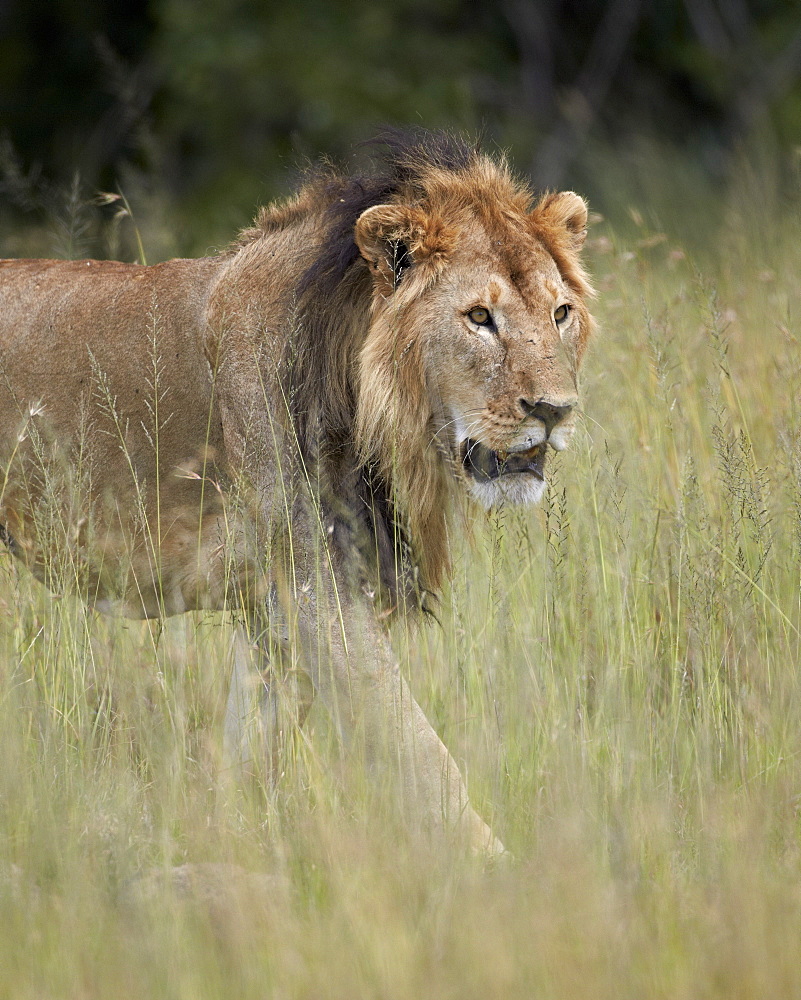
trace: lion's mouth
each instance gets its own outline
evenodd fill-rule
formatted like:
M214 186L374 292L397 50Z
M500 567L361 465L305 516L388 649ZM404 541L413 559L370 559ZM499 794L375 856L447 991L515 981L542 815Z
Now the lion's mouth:
M524 451L501 453L488 448L478 441L469 438L462 442L461 450L463 467L478 481L482 482L513 474L528 474L544 481L544 467L546 455L546 446L544 442Z

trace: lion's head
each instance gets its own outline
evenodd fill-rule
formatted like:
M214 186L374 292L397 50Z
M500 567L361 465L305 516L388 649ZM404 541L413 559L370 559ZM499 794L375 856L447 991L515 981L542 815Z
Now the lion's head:
M436 585L447 562L446 529L450 498L460 488L486 508L502 503L534 503L544 493L548 447L563 450L572 437L578 400L577 373L593 324L586 302L593 293L579 258L587 226L587 206L581 197L569 191L535 198L528 187L514 178L506 164L451 139L390 144L389 173L375 178L333 180L317 190L330 200L327 249L310 270L300 292L315 289L304 310L308 322L321 328L315 339L329 345L325 368L318 363L316 382L307 381L306 400L326 372L328 399L319 405L327 420L340 411L340 439L348 411L353 442L363 465L377 468L407 528L427 585Z

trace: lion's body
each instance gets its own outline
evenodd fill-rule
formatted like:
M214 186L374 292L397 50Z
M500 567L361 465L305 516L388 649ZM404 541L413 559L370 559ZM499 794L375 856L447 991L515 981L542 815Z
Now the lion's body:
M0 518L18 553L40 578L57 586L62 563L53 561L51 531L42 529L52 520L53 490L73 506L71 523L62 520L63 542L75 533L74 562L67 571L94 605L133 617L173 614L200 608L223 608L228 590L239 600L258 590L256 563L242 536L225 521L221 494L242 469L227 454L213 371L207 355L208 317L212 294L238 260L222 257L174 261L149 267L108 261L0 261L0 455L12 457L0 503ZM247 305L269 329L281 331L291 290L303 269L301 261L278 237L274 253L295 261L294 273L270 272L276 282L247 289ZM281 354L279 335L271 342L267 333L259 349ZM278 436L285 406L274 406ZM220 544L236 538L236 551L224 551ZM69 473L81 467L80 484Z
M162 583L156 584L152 544L143 530L142 512L153 527L161 520L164 551L186 547L185 557L196 565L197 520L202 508L214 519L220 496L208 489L201 505L201 481L176 476L182 466L194 469L207 441L210 453L222 455L222 437L199 333L210 282L221 267L218 261L174 261L151 268L107 262L2 262L0 270L0 399L4 456L15 454L0 507L1 517L18 553L40 577L51 582L61 566L47 527L53 500L75 504L71 524L64 523L63 548L73 530L86 596L103 607L113 600L131 616L158 615L162 589L167 612L187 610L205 598L202 592L178 597L186 571L173 555L162 560ZM158 438L158 464L153 433L154 374L162 368L162 425ZM73 483L70 470L83 466L82 483ZM95 501L91 522L85 505L88 499ZM130 557L121 569L120 558L127 547Z
M578 260L587 211L576 195L550 196L531 209L531 195L500 166L459 145L442 144L433 151L413 146L395 150L391 174L377 178L316 177L290 203L265 211L228 251L215 258L173 261L151 267L105 262L6 261L0 264L0 522L12 550L51 586L77 585L98 608L150 616L234 604L257 614L268 583L277 589L297 640L306 652L314 685L343 723L342 691L352 700L355 674L365 680L360 706L345 714L366 726L368 744L380 739L370 728L392 703L400 716L387 747L427 814L459 809L474 841L489 844L487 829L467 805L459 772L418 709L398 709L399 682L369 604L392 610L436 587L447 568L447 527L452 495L466 488L483 504L539 499L546 443L564 447L576 394L576 371L592 324L583 301L589 289ZM325 631L328 667L321 666L320 633ZM354 667L358 645L366 662Z

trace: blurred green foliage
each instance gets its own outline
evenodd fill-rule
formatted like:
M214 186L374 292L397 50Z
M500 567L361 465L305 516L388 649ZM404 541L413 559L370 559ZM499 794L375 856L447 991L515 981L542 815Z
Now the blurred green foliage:
M298 166L323 154L342 159L383 123L452 127L482 134L510 150L515 164L542 185L578 186L607 212L620 186L647 182L655 149L677 148L691 176L688 188L725 181L735 151L757 140L781 151L796 142L801 122L801 7L785 0L428 0L307 0L302 5L279 0L121 0L97 6L80 0L9 0L0 10L0 218L52 208L53 192L68 188L77 170L84 191L124 189L136 204L157 196L172 236L164 250L197 250L227 237L252 214L254 205L286 191ZM665 196L667 214L675 191Z

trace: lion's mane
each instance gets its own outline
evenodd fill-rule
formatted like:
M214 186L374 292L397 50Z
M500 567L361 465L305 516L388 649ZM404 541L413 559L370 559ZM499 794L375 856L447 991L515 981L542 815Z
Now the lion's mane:
M396 289L397 311L376 308L373 278L354 237L357 219L372 206L399 204L419 210L427 225L397 234L396 253L425 260L432 280L447 260L447 250L458 234L454 221L469 210L501 238L532 210L533 196L528 186L513 177L503 157L489 158L475 145L448 134L386 132L372 143L376 169L359 176L343 176L329 166L315 169L292 200L262 209L253 227L244 231L230 249L233 253L307 216L322 217L324 234L297 287L292 330L281 365L283 384L302 458L321 487L321 498L336 517L339 540L361 549L366 559L378 565L378 584L392 605L413 591L418 601L438 588L449 567L447 535L452 498L448 460L439 449L425 380L424 331L403 319L412 304L401 283ZM542 229L537 234L580 299L592 293L587 276L561 235ZM511 268L526 271L526 259L510 260Z

